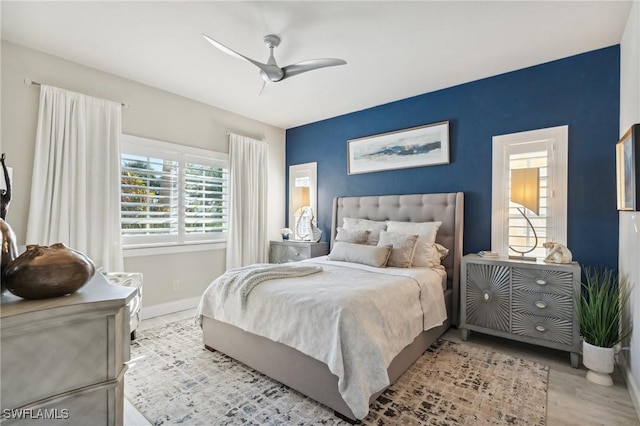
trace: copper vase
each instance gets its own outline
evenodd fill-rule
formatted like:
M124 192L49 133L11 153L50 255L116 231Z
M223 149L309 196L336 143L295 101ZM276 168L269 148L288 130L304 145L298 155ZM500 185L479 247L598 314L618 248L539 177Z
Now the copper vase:
M2 234L1 259L0 280L0 295L4 294L6 290L6 285L4 275L4 271L9 265L18 255L18 251L16 241L16 237L14 232L7 222L0 218L0 230Z
M80 252L67 247L61 242L50 246L28 245L26 251L7 266L3 275L3 283L15 295L28 299L41 299L61 296L75 292L85 284L95 274L95 267L93 263L87 256Z

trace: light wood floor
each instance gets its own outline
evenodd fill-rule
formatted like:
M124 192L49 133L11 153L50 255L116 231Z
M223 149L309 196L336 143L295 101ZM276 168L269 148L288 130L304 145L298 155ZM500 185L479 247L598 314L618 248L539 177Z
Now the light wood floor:
M577 369L571 368L568 353L516 342L472 332L469 341L498 351L545 364L550 367L547 409L547 426L582 425L640 425L621 373L617 367L613 375L614 387L605 387L594 384L586 380L584 367ZM142 321L139 330L141 330L192 317L195 310L188 310ZM151 424L125 399L125 426L146 426ZM451 329L444 335L448 340L460 341L459 330Z

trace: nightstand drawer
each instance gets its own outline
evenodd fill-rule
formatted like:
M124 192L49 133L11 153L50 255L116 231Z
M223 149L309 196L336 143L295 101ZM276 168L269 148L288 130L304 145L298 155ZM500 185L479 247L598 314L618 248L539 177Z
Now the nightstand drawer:
M520 335L568 345L572 345L573 341L573 325L571 321L556 318L552 318L540 316L523 314L514 312L512 316L512 333Z
M518 290L514 290L513 303L513 311L540 316L563 319L571 321L573 318L573 298L561 295Z
M270 263L283 263L299 261L328 254L328 243L284 241L271 241L270 248L270 254L269 259Z
M562 295L569 297L573 297L574 285L574 274L570 271L562 271L554 270L512 267L512 284L514 289Z
M286 246L279 246L280 251L279 258L285 259L290 262L302 260L309 258L309 247L292 245Z

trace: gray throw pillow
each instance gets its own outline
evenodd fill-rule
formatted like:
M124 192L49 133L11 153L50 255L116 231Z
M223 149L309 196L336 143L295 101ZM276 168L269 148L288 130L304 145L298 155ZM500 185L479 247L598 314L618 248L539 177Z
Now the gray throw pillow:
M369 237L371 230L359 229L347 229L339 227L337 229L337 234L335 240L337 243L338 241L357 244L366 244Z
M328 259L334 261L342 261L363 264L376 267L385 267L389 258L391 251L391 246L374 246L341 242L335 242Z
M387 263L388 268L389 267L410 268L414 253L418 235L410 235L385 231L381 231L378 245L381 246L392 245L391 254Z

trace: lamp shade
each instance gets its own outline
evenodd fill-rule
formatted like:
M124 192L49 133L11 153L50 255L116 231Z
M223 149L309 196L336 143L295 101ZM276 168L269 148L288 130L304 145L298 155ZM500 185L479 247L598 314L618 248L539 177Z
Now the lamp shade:
M296 187L295 192L294 201L294 205L300 207L310 206L310 195L308 186L304 186L302 187Z
M511 187L510 198L513 203L519 204L533 212L537 215L539 214L539 168L524 168L522 169L515 169L511 170Z

